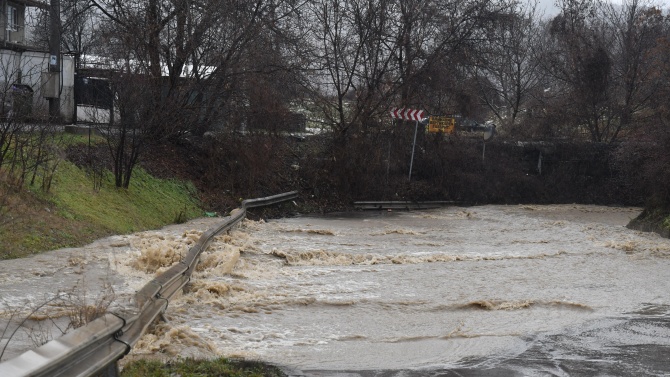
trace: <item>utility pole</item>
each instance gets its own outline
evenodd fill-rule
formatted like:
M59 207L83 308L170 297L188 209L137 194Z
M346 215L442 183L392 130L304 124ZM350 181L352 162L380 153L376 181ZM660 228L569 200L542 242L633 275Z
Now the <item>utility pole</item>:
M60 105L61 71L61 52L60 47L61 43L60 24L60 0L50 0L50 9L49 13L50 23L49 50L50 55L49 64L49 75L51 80L55 80L55 94L49 98L49 118L50 122L56 123L60 121Z

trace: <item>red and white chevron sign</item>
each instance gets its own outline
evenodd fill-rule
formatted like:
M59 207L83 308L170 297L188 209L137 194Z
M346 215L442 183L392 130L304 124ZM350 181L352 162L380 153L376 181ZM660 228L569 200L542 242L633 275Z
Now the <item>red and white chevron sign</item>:
M424 111L420 110L405 108L391 108L390 113L391 117L398 119L410 120L421 121L424 117Z

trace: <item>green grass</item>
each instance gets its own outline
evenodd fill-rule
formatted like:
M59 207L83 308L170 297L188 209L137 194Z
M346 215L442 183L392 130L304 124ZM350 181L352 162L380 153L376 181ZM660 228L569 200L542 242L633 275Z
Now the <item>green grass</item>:
M16 258L58 248L82 246L98 238L113 234L124 234L161 227L176 222L181 222L203 215L204 211L200 208L195 187L190 183L154 178L139 167L134 169L129 189L118 189L114 186L111 172L106 172L100 189L95 191L92 176L65 159L59 163L49 193L44 193L38 185L24 190L0 190L3 197L2 215L0 220L0 259Z
M188 377L203 377L207 376L236 377L279 377L286 376L278 368L260 363L256 362L231 360L223 358L209 360L203 360L185 359L167 363L163 363L158 361L142 360L134 361L126 365L121 372L121 377L169 377L173 376Z
M665 237L670 237L670 210L667 205L650 205L636 218L629 223L629 227L644 231L653 231L658 233Z
M114 233L126 233L158 227L181 220L189 219L202 214L199 204L194 198L196 193L193 184L154 178L140 168L135 168L128 190L114 187L112 173L106 172L100 190L94 190L92 178L84 171L65 161L59 166L50 195L59 212L63 217L96 224Z
M92 145L98 144L102 144L106 143L105 139L101 136L95 133L91 133L90 139L88 135L65 133L60 134L62 137L61 142L64 146L79 145L88 145L90 141Z

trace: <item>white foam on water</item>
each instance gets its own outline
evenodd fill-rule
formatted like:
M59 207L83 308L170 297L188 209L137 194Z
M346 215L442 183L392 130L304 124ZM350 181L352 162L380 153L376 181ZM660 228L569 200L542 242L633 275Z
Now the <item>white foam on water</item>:
M524 353L530 345L529 339L562 333L575 326L622 315L645 305L670 303L670 241L652 234L633 231L623 227L640 209L575 205L489 206L421 211L290 218L263 222L245 220L240 228L218 238L204 253L185 294L172 299L166 314L169 321L145 335L134 353L170 356L197 355L245 356L303 369L355 370L360 369L416 369L454 366L481 357L496 361ZM72 255L64 272L106 264L116 278L114 288L127 296L179 260L202 232L215 226L215 219L112 239L104 252L94 258ZM26 270L18 279L34 280L61 268L52 261ZM637 340L668 342L643 329L634 328ZM28 296L5 295L15 301ZM0 287L9 293L9 284Z
M630 310L646 302L663 302L669 300L670 285L665 276L670 263L666 255L670 242L654 235L624 229L624 218L634 216L635 209L586 206L487 206L468 209L449 209L396 213L389 216L292 218L266 222L247 222L236 234L213 245L213 254L204 258L203 267L188 293L172 304L171 323L195 324L204 330L197 333L226 355L245 355L299 368L362 369L391 368L427 368L459 365L461 360L484 356L496 358L525 352L528 338L537 334L560 332L562 328Z

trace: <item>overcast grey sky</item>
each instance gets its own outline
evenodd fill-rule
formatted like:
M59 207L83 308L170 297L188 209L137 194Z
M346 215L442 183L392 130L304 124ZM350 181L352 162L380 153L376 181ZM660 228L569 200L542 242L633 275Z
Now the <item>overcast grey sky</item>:
M555 0L539 0L538 6L538 10L539 10L544 13L545 17L551 17L557 14L558 12L558 7L555 6Z
M545 17L552 17L559 13L559 8L555 4L556 0L538 0L538 9L544 11ZM649 6L653 4L662 9L665 10L667 7L664 0L645 0L640 2L639 4ZM609 0L609 2L616 4L622 4L626 2L626 0ZM527 1L533 1L529 0Z

